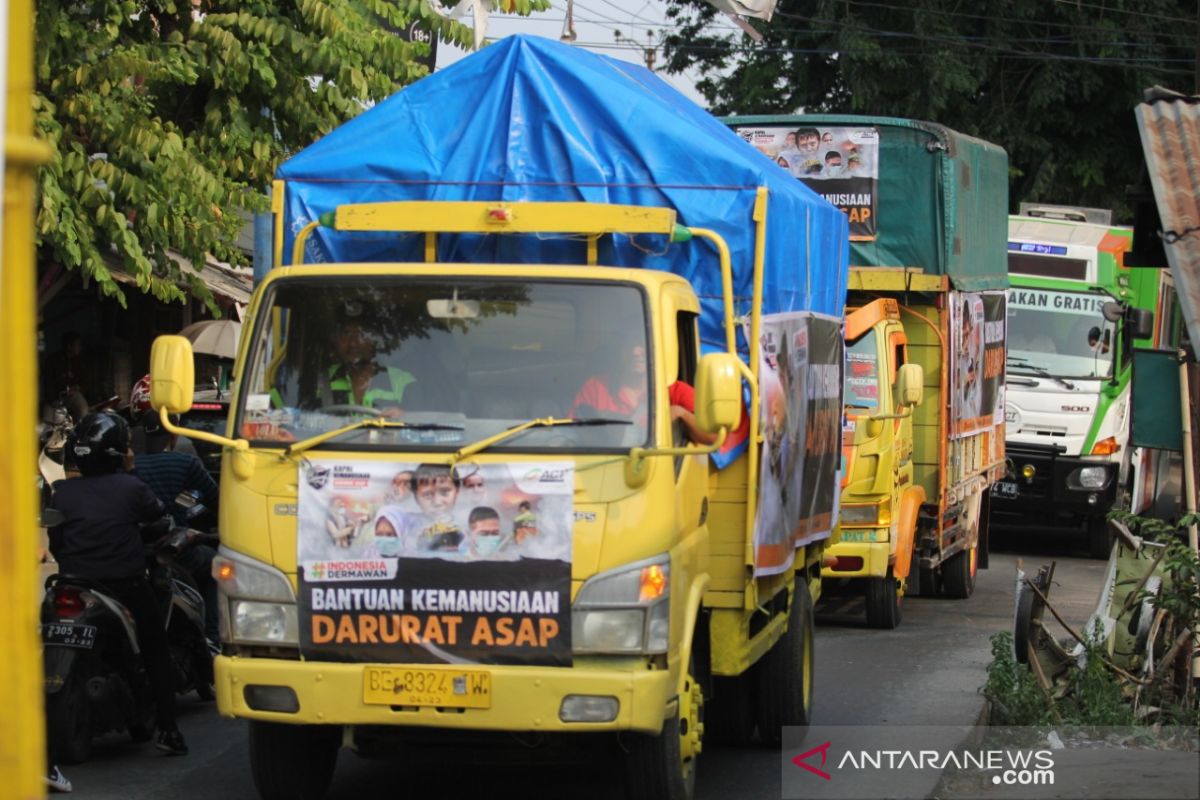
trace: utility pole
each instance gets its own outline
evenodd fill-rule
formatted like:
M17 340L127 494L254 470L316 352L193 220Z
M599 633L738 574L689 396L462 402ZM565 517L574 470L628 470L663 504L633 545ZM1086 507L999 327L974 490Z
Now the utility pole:
M624 36L619 29L614 32L614 37L616 41L629 44L642 51L646 66L652 73L655 69L655 65L657 52L657 46L654 42L655 34L651 31L646 31L646 36L648 44L645 46L639 44L634 40Z

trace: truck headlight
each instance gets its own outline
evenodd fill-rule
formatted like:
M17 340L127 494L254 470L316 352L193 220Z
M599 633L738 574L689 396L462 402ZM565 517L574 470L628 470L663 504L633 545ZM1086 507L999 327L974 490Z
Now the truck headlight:
M840 511L840 518L843 526L882 525L890 525L891 520L890 509L890 498L877 503L858 505L842 505Z
M289 604L242 600L231 600L230 604L231 638L234 642L243 643L276 644L298 644L298 627L296 604Z
M260 561L222 547L212 563L212 574L217 583L220 595L219 606L222 638L233 643L240 643L298 645L298 619L294 593L289 580L281 571Z
M572 607L572 630L573 650L578 653L666 653L669 645L669 597L670 585L669 556L662 555L591 577L580 590Z
M1109 481L1109 467L1098 465L1077 468L1071 475L1068 482L1071 487L1090 491L1103 489Z

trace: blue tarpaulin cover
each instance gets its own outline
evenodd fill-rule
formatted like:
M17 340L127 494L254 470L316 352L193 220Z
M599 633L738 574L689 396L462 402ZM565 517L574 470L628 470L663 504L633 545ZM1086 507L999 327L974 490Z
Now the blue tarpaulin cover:
M841 317L847 284L848 228L844 215L777 167L722 124L647 69L547 39L521 35L502 40L406 88L330 133L280 166L276 177L285 181L285 263L290 257L293 237L304 224L341 204L403 200L506 201L581 201L673 207L681 224L715 230L729 242L738 314L748 313L751 298L755 228L752 215L758 186L769 188L763 313L804 310ZM701 337L707 349L724 347L720 272L714 249L702 240L673 245L647 237L616 236L601 241L600 264L667 270L688 278L702 300ZM586 249L580 241L522 236L440 236L439 261L585 263ZM310 239L305 262L423 261L423 237L339 232L320 227Z

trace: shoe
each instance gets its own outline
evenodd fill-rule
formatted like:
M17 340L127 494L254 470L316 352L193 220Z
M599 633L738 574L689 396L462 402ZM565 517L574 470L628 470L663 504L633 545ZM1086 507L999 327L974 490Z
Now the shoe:
M162 751L171 755L178 755L180 756L188 754L188 747L181 732L177 729L173 730L159 730L155 743L157 748Z
M46 777L46 784L52 791L62 793L69 793L73 791L73 787L71 782L61 771L57 765L51 765L48 773Z

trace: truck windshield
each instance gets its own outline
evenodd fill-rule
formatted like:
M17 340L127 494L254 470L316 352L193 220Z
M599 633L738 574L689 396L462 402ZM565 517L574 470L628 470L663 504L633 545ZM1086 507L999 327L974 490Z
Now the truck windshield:
M846 407L873 410L878 407L879 382L876 338L873 331L869 331L847 347L847 361L844 391L845 403Z
M1113 298L1103 294L1013 287L1008 292L1007 344L1008 372L1016 374L1047 375L1071 378L1105 378L1111 375L1116 342L1114 325L1103 318L1102 305Z
M533 451L622 449L647 443L653 397L646 375L653 374L648 356L644 292L634 285L460 277L429 279L399 276L352 283L344 279L292 278L275 284L265 297L254 331L237 411L239 435L270 446L306 440L376 415L405 426L358 427L317 446L357 449L455 450L537 418L551 417L593 420L593 424L534 427L501 441L492 449Z

